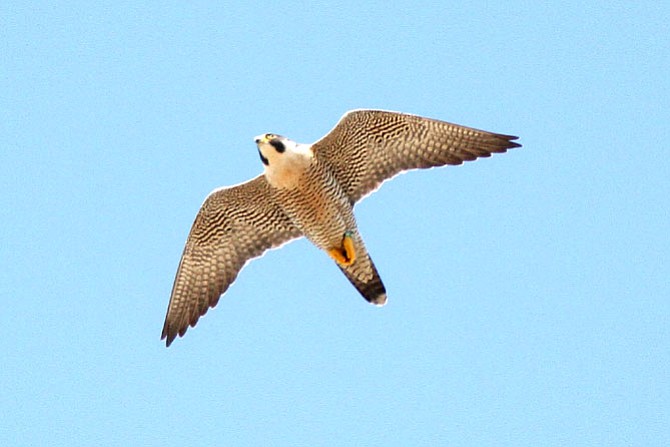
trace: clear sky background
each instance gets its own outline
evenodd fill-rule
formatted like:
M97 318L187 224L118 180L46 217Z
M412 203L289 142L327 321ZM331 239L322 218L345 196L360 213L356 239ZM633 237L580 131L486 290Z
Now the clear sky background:
M276 2L275 6L214 2L9 2L0 5L0 326L0 446L180 445L243 445L670 446L670 124L670 6L663 2L564 1L550 7L542 2L346 2L339 4ZM326 255L302 239L249 264L213 311L167 350L159 338L175 272L193 217L211 189L248 180L263 170L252 137L270 131L309 143L326 133L346 110L357 108L380 108L408 112L520 137L523 148L465 165L403 174L356 207L359 226L388 289L389 303L384 309L367 305Z

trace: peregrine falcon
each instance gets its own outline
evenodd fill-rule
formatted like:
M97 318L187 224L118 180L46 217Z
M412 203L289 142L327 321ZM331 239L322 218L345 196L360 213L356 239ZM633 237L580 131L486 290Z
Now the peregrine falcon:
M377 110L354 110L346 113L329 133L313 144L301 144L279 135L267 133L255 138L264 173L245 183L214 190L205 200L194 221L177 270L161 338L170 346L177 335L183 336L190 325L195 326L199 318L215 305L248 261L261 255L266 251L303 236L328 254L347 278L368 302L381 306L387 302L386 290L358 230L352 208L356 203L379 187L381 183L404 171L448 165L456 165L520 146L513 136L497 134L409 114Z

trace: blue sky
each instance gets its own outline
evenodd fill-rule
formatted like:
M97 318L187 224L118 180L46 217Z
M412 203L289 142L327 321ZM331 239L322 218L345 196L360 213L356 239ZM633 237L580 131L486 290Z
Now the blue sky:
M664 446L670 444L670 163L668 159L670 87L670 7L657 2L561 2L553 6L537 2L349 2L328 6L277 1L276 6L187 2L9 2L0 5L0 293L3 297L0 381L0 445L253 445ZM380 309L366 304L327 257L303 239L250 263L214 310L167 350L159 338L174 275L192 221L205 196L216 187L242 182L262 172L252 136L269 131L310 143L328 131L345 111L355 108L379 108L409 112L520 137L523 148L462 166L410 173L395 179L356 207L359 226L388 290L389 304Z

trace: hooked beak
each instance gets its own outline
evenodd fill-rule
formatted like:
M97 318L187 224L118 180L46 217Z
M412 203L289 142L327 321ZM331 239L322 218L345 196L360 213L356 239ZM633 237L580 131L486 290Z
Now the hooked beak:
M254 140L256 144L267 143L268 141L267 134L263 134L263 135L256 136Z

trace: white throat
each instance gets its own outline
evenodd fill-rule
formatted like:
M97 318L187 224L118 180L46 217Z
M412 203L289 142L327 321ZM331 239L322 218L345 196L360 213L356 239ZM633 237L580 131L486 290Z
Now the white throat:
M264 166L264 173L269 183L274 187L291 189L297 186L303 173L309 168L313 160L313 154L311 150L311 145L299 144L289 140L283 140L286 150L282 153L278 153L273 147L268 144L264 144L259 148L269 164Z

